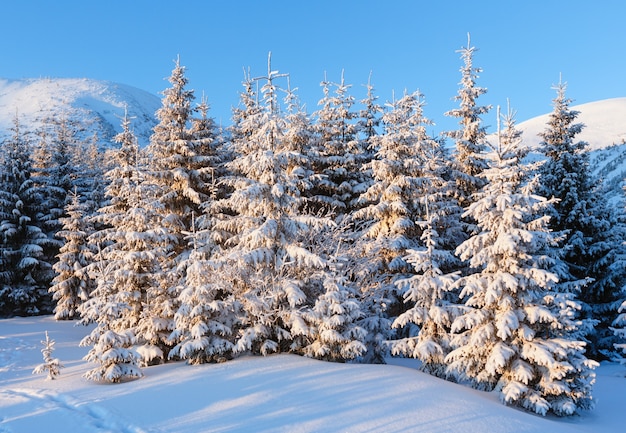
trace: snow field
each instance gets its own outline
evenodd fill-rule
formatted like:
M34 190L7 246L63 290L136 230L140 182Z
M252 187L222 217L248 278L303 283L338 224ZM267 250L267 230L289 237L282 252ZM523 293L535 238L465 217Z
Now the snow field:
M495 393L482 392L435 378L415 370L415 360L391 358L390 365L371 365L328 363L291 355L259 357L244 356L224 363L190 366L180 362L145 368L145 378L115 385L92 383L81 376L92 366L81 360L88 349L77 344L89 330L69 322L58 322L49 317L0 319L0 433L15 433L41 431L54 432L267 432L462 432L471 433L548 432L552 433L585 432L617 433L623 431L621 412L625 406L626 367L609 363L601 364L594 390L597 406L594 411L570 418L542 417L501 405ZM45 375L31 375L33 368L41 362L41 341L46 330L56 343L54 355L65 366L56 380L45 380Z

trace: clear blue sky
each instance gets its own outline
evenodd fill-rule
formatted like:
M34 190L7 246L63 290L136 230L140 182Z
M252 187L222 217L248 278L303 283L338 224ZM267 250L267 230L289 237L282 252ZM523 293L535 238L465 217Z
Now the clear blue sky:
M577 104L626 95L626 4L623 0L569 1L543 0L504 1L330 0L253 1L249 0L210 1L192 0L181 2L155 0L21 0L2 3L0 78L81 77L109 80L135 86L156 94L168 87L167 80L178 54L198 99L204 91L212 107L210 115L227 125L232 106L237 104L245 67L255 76L266 73L268 51L272 52L272 68L290 74L291 82L311 113L322 95L320 84L325 72L330 80L339 81L342 70L355 98L362 99L370 72L380 103L391 99L393 92L420 90L426 97L425 115L437 123L432 132L453 128L455 122L442 114L458 105L452 100L459 88L461 62L457 50L466 45L468 32L477 51L473 64L484 69L477 84L489 90L478 103L506 106L507 97L518 114L518 122L550 111L559 73L568 84L568 95ZM485 119L486 124L495 126L495 108Z

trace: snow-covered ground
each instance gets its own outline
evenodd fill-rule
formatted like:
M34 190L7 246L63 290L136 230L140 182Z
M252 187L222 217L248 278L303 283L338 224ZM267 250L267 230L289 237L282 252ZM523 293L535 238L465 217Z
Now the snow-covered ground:
M622 411L626 408L626 366L607 363L600 366L594 393L597 403L596 410L571 418L541 417L502 405L494 394L477 391L417 372L412 360L391 360L394 365L361 365L328 363L290 355L277 355L266 357L245 357L219 364L189 366L182 362L144 368L144 378L122 384L106 385L89 382L81 375L91 367L81 359L89 349L79 347L78 343L88 330L71 322L56 322L50 317L0 319L0 433L139 432L384 432L462 432L466 433L531 432L592 432L615 433L624 431ZM46 380L46 375L32 375L33 369L43 362L41 351L46 329L56 343L53 355L65 366L56 380Z

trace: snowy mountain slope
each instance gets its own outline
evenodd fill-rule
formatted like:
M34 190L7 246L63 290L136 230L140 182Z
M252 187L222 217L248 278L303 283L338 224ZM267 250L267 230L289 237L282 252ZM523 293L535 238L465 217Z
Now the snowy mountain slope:
M264 357L242 357L225 363L190 366L180 362L145 368L142 379L115 385L102 385L87 381L81 375L93 366L81 360L89 349L77 344L90 331L67 321L55 321L49 316L0 320L0 432L102 432L230 432L286 432L348 432L501 433L542 432L559 433L592 432L617 433L623 431L622 411L626 401L626 367L604 362L597 371L598 379L593 392L598 405L593 411L569 418L542 417L502 405L494 393L481 392L416 371L414 360L392 359L393 365L362 365L333 363L313 360L293 355L275 355ZM53 354L64 366L56 380L46 380L45 375L32 375L33 369L42 362L41 345L46 329L56 344Z
M23 130L35 131L41 124L41 120L49 116L59 117L63 115L86 126L85 137L91 137L96 131L101 140L108 141L121 129L121 119L126 107L132 119L132 126L141 144L146 144L156 123L155 113L161 104L159 97L139 89L118 83L88 79L53 78L13 80L0 79L0 136L7 135L17 111Z
M585 125L577 139L589 142L589 150L593 151L605 149L614 145L626 144L626 97L603 100L585 104L571 106L571 109L580 112L575 123L581 123ZM519 123L518 128L522 130L525 143L532 148L536 148L542 139L537 135L545 130L550 114L549 113Z

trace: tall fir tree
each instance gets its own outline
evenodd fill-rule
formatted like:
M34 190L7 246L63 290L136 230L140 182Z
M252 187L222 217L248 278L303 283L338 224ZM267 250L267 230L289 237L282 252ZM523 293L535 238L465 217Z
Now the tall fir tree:
M463 211L459 204L454 179L447 152L441 140L428 140L422 142L421 151L423 159L417 190L418 201L421 211L415 223L420 229L420 241L418 246L408 250L404 260L412 266L410 275L395 282L404 299L407 309L394 320L392 327L402 329L398 334L404 337L392 342L392 353L417 358L422 362L421 367L426 372L441 377L447 377L445 358L451 349L450 340L450 330L452 322L460 313L458 290L454 284L463 268L462 262L454 255L454 251L466 238L462 217ZM411 329L417 327L417 333Z
M109 161L106 159L105 154L100 148L101 144L97 133L91 137L89 141L80 142L76 153L73 158L75 167L74 179L73 183L74 189L79 195L85 206L84 210L86 217L90 217L94 215L98 209L105 205L104 191L106 187L106 179L103 174L110 168ZM73 191L70 191L70 201L73 201Z
M52 163L49 168L48 173L47 186L50 193L48 207L49 218L48 222L53 234L57 232L62 226L60 219L66 216L65 207L69 202L69 196L76 186L78 174L77 155L80 155L84 144L79 137L79 132L83 129L80 124L70 119L65 113L58 118L50 120L51 134L51 157Z
M364 228L359 246L362 256L366 258L363 271L367 278L363 278L363 295L366 300L366 316L363 325L374 339L368 342L368 360L382 362L386 353L384 341L391 335L391 323L403 305L394 280L405 277L410 270L410 265L404 260L407 250L418 246L420 229L414 222L421 219L419 205L419 188L423 167L426 161L424 152L425 142L432 140L427 136L426 127L430 122L423 114L424 100L418 91L391 102L389 111L382 116L386 132L375 139L377 151L374 159L369 163L374 183L361 197L362 202L370 203L354 213L353 218L363 224ZM373 323L384 325L383 329L372 329Z
M210 195L211 156L200 153L209 149L206 138L211 133L206 131L198 132L194 135L192 122L194 91L187 88L188 80L185 75L185 69L177 58L169 80L171 86L163 91L162 107L155 113L159 122L155 127L145 154L147 158L146 173L141 188L150 192L144 198L153 199L147 205L154 213L154 228L149 231L155 242L153 247L160 262L159 266L163 271L158 285L151 286L143 307L142 318L136 329L138 338L147 340L149 347L157 347L165 360L171 347L169 335L175 326L174 316L178 308L178 293L182 276L179 271L179 264L190 254L183 234L190 231L192 218L202 212L201 205Z
M381 124L384 111L384 107L377 102L378 97L375 93L375 89L371 81L371 73L370 77L366 86L365 86L367 90L366 97L360 101L360 102L363 107L359 114L358 122L357 123L359 132L367 142L371 150L375 150L375 145L370 141L380 133L379 128Z
M314 184L314 174L311 162L309 156L311 152L311 146L314 140L315 132L315 128L310 117L301 103L294 89L288 84L284 100L285 110L284 116L285 120L284 141L289 148L295 151L303 154L304 158L299 164L296 170L293 170L293 174L297 179L297 183L300 194L300 196L305 199L300 202L301 208L301 212L305 214L310 214L315 212L315 206L311 206L308 199Z
M626 300L624 300L618 309L618 315L613 323L613 328L614 333L617 338L617 342L614 343L615 350L623 352L623 355L626 355Z
M474 56L477 49L470 44L470 38L468 33L468 45L459 51L464 64L460 69L462 76L458 93L454 99L459 102L459 108L448 111L445 115L459 119L459 129L446 132L445 135L454 140L455 148L454 158L457 164L458 175L457 183L461 196L461 203L464 207L472 202L472 195L480 189L485 180L479 176L486 167L484 160L480 155L484 151L486 143L486 128L483 124L482 116L489 112L491 105L478 105L478 98L486 93L487 89L476 85L482 69L474 66Z
M317 104L321 107L315 114L316 139L309 153L315 174L313 188L310 194L310 203L326 214L333 213L339 216L349 215L356 208L359 197L367 188L371 181L367 171L362 168L369 161L371 154L367 148L367 140L359 139L358 122L358 112L354 109L355 99L349 92L352 85L346 85L342 71L341 82L334 83L324 80L321 84L325 96Z
M62 229L61 219L68 216L65 212L65 206L70 202L69 195L80 182L79 171L77 166L84 144L80 136L84 126L78 121L71 119L65 111L57 116L46 116L42 121L42 125L38 133L40 138L34 151L33 166L34 170L33 179L40 192L40 204L38 216L42 228L51 241L44 250L44 255L51 264L55 263L63 242L56 237L56 233Z
M30 147L20 126L19 120L16 113L11 136L3 142L3 154L0 160L0 316L27 315L51 313L52 307L47 290L53 275L51 263L44 254L45 250L51 247L52 242L42 229L38 219L39 192L32 178L32 163L30 157Z
M132 120L126 110L121 122L122 131L113 137L113 142L120 146L108 153L111 166L103 175L105 182L104 200L95 219L98 224L105 226L115 225L116 220L124 215L132 204L129 197L130 187L138 180L137 176L138 170L141 170L140 151L137 139L132 129Z
M617 315L613 321L611 330L615 339L613 342L613 348L617 353L611 357L615 359L620 359L623 363L626 356L626 285L623 285L621 291L621 299L617 301L619 305L617 309ZM626 192L626 186L622 191Z
M42 227L47 234L54 233L54 217L50 215L49 210L52 206L51 200L52 192L49 186L50 182L49 177L53 162L52 157L52 147L50 134L48 126L44 125L36 131L37 139L33 144L32 159L32 177L33 181L39 190L40 199L40 204L38 218L42 223ZM56 249L60 248L61 244L57 241Z
M322 258L302 245L301 241L312 226L328 224L328 220L300 213L302 198L300 194L301 173L306 160L298 144L287 140L287 122L279 110L276 79L285 76L273 70L268 60L268 75L257 79L265 82L262 88L263 105L248 108L245 116L240 116L234 132L232 145L237 157L226 166L232 174L222 179L232 192L230 196L215 202L212 211L221 216L212 227L215 232L228 235L224 244L227 249L222 256L221 278L228 279L237 301L241 303L244 312L243 323L239 326L235 353L248 351L264 354L280 351L299 351L309 333L301 309L311 303L310 280L316 269L325 266ZM250 94L244 91L243 96L247 98ZM243 105L252 101L244 100Z
M239 94L239 102L238 106L234 107L232 111L232 124L229 128L230 137L232 142L244 142L252 135L254 131L250 129L254 124L250 119L260 114L263 109L261 104L259 104L259 96L256 87L257 81L252 78L249 70L244 72L244 79L242 83L244 89Z
M377 153L369 165L375 183L360 197L362 201L371 204L354 213L354 219L366 221L365 239L370 240L369 250L364 254L376 259L373 269L383 272L400 273L405 272L409 267L404 260L405 250L416 246L419 239L420 229L415 223L421 215L419 204L421 178L427 158L424 148L428 145L432 146L434 140L427 135L426 128L431 122L423 114L424 99L418 91L404 96L390 104L390 109L383 117L385 133L377 138L376 143Z
M597 187L591 192L592 210L594 214L592 226L596 228L588 253L589 257L587 275L593 279L586 288L582 289L582 300L589 303L589 317L599 322L594 328L593 333L587 337L589 340L588 355L594 359L599 360L614 359L619 356L619 351L615 351L615 345L621 341L615 334L613 328L614 321L619 318L621 306L626 299L626 222L622 214L614 212L612 206L608 204L601 188Z
M625 275L624 263L621 257L623 253L624 232L622 224L610 214L605 199L599 191L598 182L594 180L589 167L588 143L575 139L585 125L576 122L579 112L570 108L572 100L566 96L567 85L561 81L555 88L557 95L553 101L553 109L545 129L541 134L541 150L547 159L539 171L542 195L557 199L550 212L551 218L550 228L555 232L563 234L561 246L568 273L562 280L572 286L583 304L582 318L594 324L593 330L587 337L591 343L588 348L589 355L600 360L611 351L613 343L609 327L616 316Z
M192 214L200 214L200 206L207 196L206 167L208 158L197 152L207 146L206 137L211 132L195 132L201 142L195 141L191 123L194 110L192 106L195 91L187 89L188 81L185 75L185 67L177 60L169 80L171 87L164 90L161 108L156 113L159 123L154 129L147 151L148 161L148 181L161 191L157 195L163 227L169 230L173 237L171 246L174 258L187 248L182 231L190 231ZM176 267L173 262L171 268Z
M94 287L94 281L88 277L87 267L91 262L95 252L93 247L88 242L88 237L92 231L90 222L86 214L86 205L80 202L80 197L76 191L70 195L71 201L66 207L66 212L68 216L60 220L64 227L55 235L64 241L59 253L57 262L53 266L56 275L49 290L55 302L54 315L57 320L69 320L78 318L79 305L88 299Z
M500 136L500 140L489 155L489 166L482 174L487 182L466 212L476 220L479 231L457 248L457 255L469 262L474 272L458 280L467 310L452 323L452 350L446 358L449 368L476 382L477 386L496 390L504 403L519 406L543 415L550 412L560 416L570 415L593 406L591 391L596 363L587 359L584 354L584 342L575 340L575 324L554 298L560 296L555 288L559 278L555 270L558 264L547 252L554 246L554 237L547 224L549 218L545 214L550 202L535 193L536 179L526 178L533 168L520 162L519 139L507 140L516 135L509 132ZM509 121L506 128L512 128L514 123Z
M97 253L90 267L90 274L97 285L90 300L81 306L81 318L84 323L98 323L98 330L86 344L97 344L104 332L112 331L110 343L126 349L135 344L140 346L141 359L132 361L146 364L162 362L167 355L163 343L173 328L169 323L151 315L151 305L160 304L165 309L172 301L160 298L164 280L161 258L166 252L170 237L160 224L154 208L156 189L146 181L146 170L135 135L131 129L131 119L126 115L122 122L122 132L113 139L120 144L120 148L112 153L113 168L104 175L109 182L104 192L109 203L99 210L96 221L103 228L89 236L89 242L97 247Z
M224 163L228 160L228 155L224 145L224 139L213 118L209 116L210 107L207 97L203 95L200 103L196 106L195 111L200 115L191 118L191 128L190 132L192 137L194 147L198 155L202 157L202 165L206 167L205 176L207 187L206 192L210 199L214 199L223 195L220 190L219 180L225 173Z
M198 154L202 156L204 176L206 182L205 197L200 205L202 213L196 216L195 211L192 216L195 220L194 227L205 232L210 232L214 216L210 212L211 202L225 197L228 193L227 189L221 180L227 173L226 163L232 160L232 153L228 148L223 132L219 131L214 120L208 115L210 107L207 99L204 95L195 110L201 115L191 118L191 133L193 142ZM220 242L216 239L209 239L217 247Z

